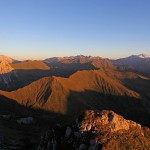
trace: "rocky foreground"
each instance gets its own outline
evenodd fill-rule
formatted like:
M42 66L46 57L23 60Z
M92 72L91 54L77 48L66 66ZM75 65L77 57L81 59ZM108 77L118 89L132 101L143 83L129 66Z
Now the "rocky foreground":
M64 125L62 126L58 124L55 128L51 129L41 137L41 141L38 147L38 150L102 150L136 150L148 150L150 147L150 129L145 127L141 127L141 125L134 122L130 120L126 120L121 116L112 111L109 111L105 110L100 112L98 111L94 111L90 110L85 112L78 118L77 118L75 122L69 125Z

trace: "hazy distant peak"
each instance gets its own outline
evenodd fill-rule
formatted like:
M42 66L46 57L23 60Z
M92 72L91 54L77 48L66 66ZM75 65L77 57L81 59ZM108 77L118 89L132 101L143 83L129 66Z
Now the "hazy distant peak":
M45 61L50 61L48 62L53 61L59 61L68 60L79 61L83 59L89 62L90 61L94 60L95 59L102 59L102 57L96 56L89 56L81 55L77 55L75 56L71 56L57 57L53 57L45 59Z
M150 55L148 54L139 54L138 57L143 58L150 58Z
M142 59L140 58L145 59L150 58L150 55L148 54L140 54L138 55L132 55L124 58L120 58L120 59L124 59L137 60Z

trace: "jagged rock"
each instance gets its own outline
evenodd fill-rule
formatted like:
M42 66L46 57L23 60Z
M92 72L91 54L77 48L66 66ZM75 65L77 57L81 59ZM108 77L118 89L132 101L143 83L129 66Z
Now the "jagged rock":
M122 116L118 115L112 111L102 111L101 113L92 111L87 111L86 113L85 111L85 116L86 116L82 122L81 121L80 127L80 131L83 133L87 131L88 126L92 126L94 130L99 130L101 127L101 129L106 128L112 132L114 132L120 130L128 130L133 127L137 127L137 128L141 129L141 125L138 124L130 120L125 120ZM88 117L89 117L89 119L85 118ZM89 121L90 119L90 123Z
M137 124L137 123L130 120L126 120L121 116L112 111L108 111L106 110L99 112L101 111L94 111L90 110L92 111L85 111L73 124L66 127L67 126L57 129L55 129L48 131L44 139L41 139L40 149L38 150L43 150L44 144L47 149L48 141L56 140L57 145L54 146L56 150L66 149L66 150L70 149L77 150L101 150L99 149L105 150L112 149L110 150L121 149L125 150L127 146L128 147L132 149L144 149L144 150L150 147L150 130L146 128L141 127L141 125ZM48 149L45 150L53 150L52 147ZM65 133L65 135L63 134L61 133Z

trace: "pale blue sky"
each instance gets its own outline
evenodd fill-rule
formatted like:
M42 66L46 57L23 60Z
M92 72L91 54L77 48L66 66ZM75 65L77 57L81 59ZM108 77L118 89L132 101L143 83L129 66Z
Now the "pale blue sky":
M98 55L104 57L114 58L127 56L133 54L146 53L150 54L150 0L0 0L0 53L21 59L41 59L54 56L62 56L83 54L84 55Z

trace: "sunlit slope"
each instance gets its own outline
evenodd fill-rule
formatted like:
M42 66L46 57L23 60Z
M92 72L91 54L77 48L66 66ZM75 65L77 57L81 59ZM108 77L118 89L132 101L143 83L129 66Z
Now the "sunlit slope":
M41 61L26 61L28 62L23 62L12 64L11 63L12 68L15 68L13 69L17 70L20 69L18 70L27 69L25 70L32 69L38 69L45 70L50 68L43 62Z
M130 90L124 86L118 81L109 77L102 71L96 70L98 71L79 71L68 78L56 77L46 77L34 82L31 84L25 87L12 92L5 92L1 91L2 94L7 97L15 100L19 103L25 105L48 110L56 111L61 113L65 113L67 110L67 101L69 96L71 92L78 92L91 91L99 93L104 95L121 96L126 96L138 98L139 94L131 90Z

